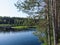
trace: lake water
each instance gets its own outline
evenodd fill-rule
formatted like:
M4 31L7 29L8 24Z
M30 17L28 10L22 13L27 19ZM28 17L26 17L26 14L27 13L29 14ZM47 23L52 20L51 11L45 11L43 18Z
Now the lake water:
M33 34L34 31L20 31L18 32L0 32L0 45L41 45L41 42L38 41L38 37ZM30 30L32 30L31 28Z

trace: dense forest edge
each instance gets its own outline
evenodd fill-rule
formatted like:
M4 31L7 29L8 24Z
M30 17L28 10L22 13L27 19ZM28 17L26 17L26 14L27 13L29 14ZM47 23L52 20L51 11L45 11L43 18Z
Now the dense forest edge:
M35 28L36 28L36 27L34 23L38 20L25 18L13 17L0 17L0 31L3 31L9 29L9 30L12 29L11 31L15 30L13 31L19 31L24 29Z

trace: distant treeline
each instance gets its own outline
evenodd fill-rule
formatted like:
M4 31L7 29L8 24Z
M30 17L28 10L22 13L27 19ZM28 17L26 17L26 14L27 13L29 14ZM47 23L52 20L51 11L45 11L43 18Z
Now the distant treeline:
M0 17L0 24L5 24L18 25L32 25L30 26L34 25L36 25L34 24L38 21L37 20L26 18L13 17Z

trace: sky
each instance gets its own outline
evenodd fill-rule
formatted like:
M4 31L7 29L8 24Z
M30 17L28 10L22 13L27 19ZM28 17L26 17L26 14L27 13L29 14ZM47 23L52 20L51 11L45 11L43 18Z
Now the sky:
M15 2L16 4L17 0L0 0L0 16L4 17L2 16L14 17L27 17L28 15L27 14L20 11L19 13L17 9L14 5Z

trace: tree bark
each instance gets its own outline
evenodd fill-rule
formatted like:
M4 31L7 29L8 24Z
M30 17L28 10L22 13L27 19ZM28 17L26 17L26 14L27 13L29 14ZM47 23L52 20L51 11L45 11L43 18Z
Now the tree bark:
M47 5L46 9L47 8L46 14L47 12L46 16L47 14L47 21L48 25L47 28L47 32L48 36L47 34L48 38L48 45L51 45L51 36L50 32L51 28L50 30L51 24L51 20L50 9L50 0L46 0Z

